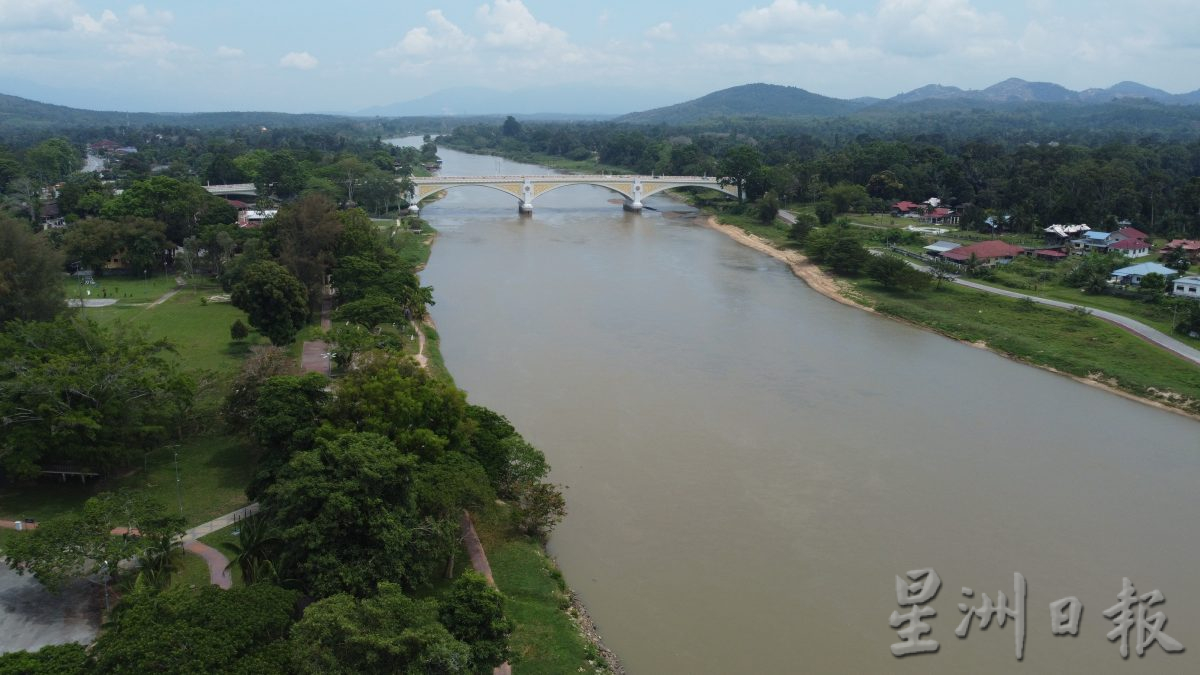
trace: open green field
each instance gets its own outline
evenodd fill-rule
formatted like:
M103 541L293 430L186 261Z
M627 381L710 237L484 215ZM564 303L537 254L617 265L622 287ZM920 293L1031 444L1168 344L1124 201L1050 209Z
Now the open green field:
M76 481L59 482L57 478L48 477L34 483L10 485L0 489L0 518L45 520L80 508L85 500L99 492L126 488L144 491L174 512L178 512L182 501L182 512L189 527L232 511L248 503L243 491L252 478L253 458L246 442L239 438L220 435L211 435L185 439L176 447L161 448L146 454L143 463L129 469L125 474L91 482L85 486ZM179 483L176 487L175 454L178 450Z
M165 293L176 288L175 275L160 275L148 278L137 278L125 276L108 276L94 277L94 285L84 285L75 277L67 277L63 283L63 296L70 299L77 299L81 296L91 299L100 299L109 298L118 300L117 306L135 305L149 303L160 297Z
M1097 318L945 284L939 289L916 293L886 291L870 280L851 280L859 293L879 312L929 327L945 335L969 342L983 342L990 348L1023 361L1079 376L1101 380L1137 396L1168 402L1153 392L1171 392L1183 398L1174 402L1175 406L1193 413L1200 413L1200 368Z

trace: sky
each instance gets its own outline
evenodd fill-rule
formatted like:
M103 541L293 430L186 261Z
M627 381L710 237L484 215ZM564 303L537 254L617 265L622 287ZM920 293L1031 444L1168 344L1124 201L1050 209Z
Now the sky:
M1200 6L1196 0L896 0L809 2L798 0L608 0L340 1L217 0L125 3L108 0L0 0L0 92L77 107L146 111L274 110L288 112L346 112L418 98L449 87L484 87L510 91L564 84L668 92L684 100L726 87L754 82L791 85L836 98L887 97L931 83L979 89L1011 77L1055 82L1076 90L1131 80L1177 93L1200 89Z

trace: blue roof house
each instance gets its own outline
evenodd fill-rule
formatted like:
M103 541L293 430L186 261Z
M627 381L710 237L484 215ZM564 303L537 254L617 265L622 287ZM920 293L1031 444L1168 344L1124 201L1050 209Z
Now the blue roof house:
M1143 277L1154 272L1169 280L1178 275L1178 271L1155 262L1145 262L1115 270L1112 274L1110 282L1123 285L1139 285Z

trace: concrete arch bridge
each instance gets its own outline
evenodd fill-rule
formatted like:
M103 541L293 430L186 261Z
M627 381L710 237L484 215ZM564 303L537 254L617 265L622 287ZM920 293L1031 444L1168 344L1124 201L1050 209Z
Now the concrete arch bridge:
M593 185L609 189L625 198L624 209L640 212L645 198L665 190L683 187L699 187L712 189L737 198L736 187L722 184L715 177L687 176L582 175L536 175L531 176L493 176L425 177L412 178L413 188L407 198L412 212L417 212L421 201L439 192L462 186L481 186L498 190L515 198L520 212L529 213L533 211L533 203L536 198L556 189L572 185Z

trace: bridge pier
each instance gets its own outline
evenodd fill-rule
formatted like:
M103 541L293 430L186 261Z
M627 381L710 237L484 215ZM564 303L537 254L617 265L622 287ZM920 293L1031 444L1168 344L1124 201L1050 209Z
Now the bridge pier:
M643 204L639 201L635 200L625 199L623 205L624 210L632 212L638 213L643 209Z
M518 213L522 215L531 215L533 211L533 207L532 203L525 201L518 201Z
M419 206L415 203L413 203L408 206L408 212L412 215L418 215L420 210Z

